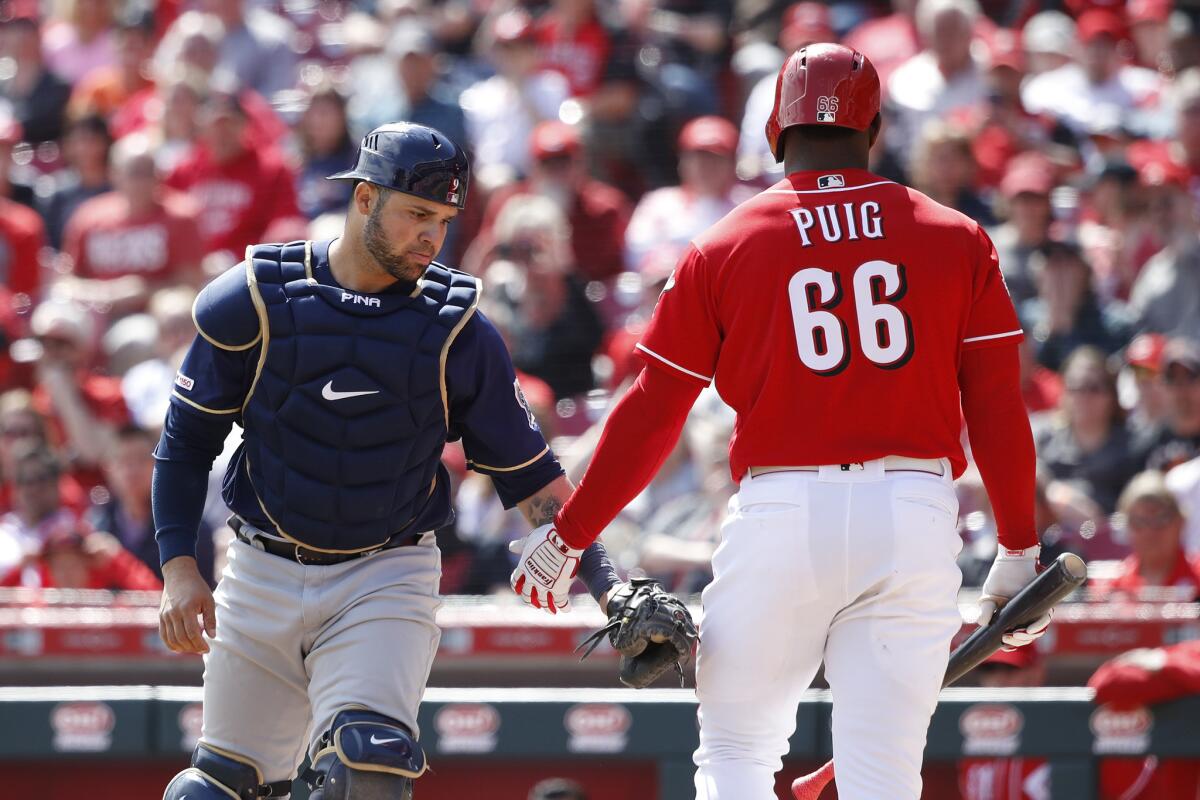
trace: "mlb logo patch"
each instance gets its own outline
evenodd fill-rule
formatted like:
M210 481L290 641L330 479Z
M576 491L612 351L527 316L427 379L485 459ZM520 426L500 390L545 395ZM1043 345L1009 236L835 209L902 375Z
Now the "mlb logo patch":
M817 121L820 123L833 123L836 119L836 115L831 112L817 112Z
M452 177L447 194L447 204L457 204L460 198L459 189L460 183L458 177Z
M818 123L834 123L836 120L836 115L839 105L839 98L835 95L823 96L818 98L816 112L816 118Z
M845 186L844 176L838 174L831 174L818 177L818 186L820 189L839 188Z

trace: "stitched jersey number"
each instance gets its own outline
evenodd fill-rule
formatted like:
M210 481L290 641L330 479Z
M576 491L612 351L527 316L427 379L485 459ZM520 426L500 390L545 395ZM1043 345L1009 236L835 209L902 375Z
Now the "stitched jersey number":
M873 260L860 265L855 271L852 280L860 345L866 358L879 367L890 369L898 368L908 361L912 353L911 320L895 303L903 297L907 288L904 267L881 260ZM831 311L844 299L839 274L812 266L799 271L789 281L789 293L798 350L801 361L814 372L822 376L840 373L850 362L849 336L845 324Z

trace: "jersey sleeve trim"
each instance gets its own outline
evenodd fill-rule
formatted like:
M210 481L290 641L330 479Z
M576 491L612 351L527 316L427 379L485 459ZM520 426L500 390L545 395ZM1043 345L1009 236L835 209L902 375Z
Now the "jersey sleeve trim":
M240 412L241 408L223 409L213 409L200 404L180 394L178 391L172 390L173 397L196 409L209 414L218 415L222 415L235 414Z
M668 366L687 375L703 381L707 384L712 382L713 378L697 373L671 361L646 347L639 342L635 347L639 350Z
M1018 329L1009 332L973 337L965 338L963 341L964 344L968 343L992 340L1008 337L1022 335L1024 330Z
M551 449L547 444L540 452L533 457L517 465L509 467L498 467L486 465L473 460L468 460L468 468L493 472L514 472L525 468L533 464L542 458Z
M482 281L475 276L476 291L470 307L465 312L457 324L453 327L441 349L440 358L440 390L445 418L446 429L450 430L450 407L446 379L446 364L449 351L451 346L466 324L475 314L483 290Z

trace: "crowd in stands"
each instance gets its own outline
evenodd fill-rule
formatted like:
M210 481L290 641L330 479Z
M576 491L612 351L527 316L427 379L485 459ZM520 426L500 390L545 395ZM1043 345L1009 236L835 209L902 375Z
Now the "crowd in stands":
M688 240L782 175L762 134L784 54L813 41L842 41L872 58L884 83L884 127L871 168L972 217L990 233L1023 327L1023 389L1039 451L1038 524L1049 558L1066 549L1116 565L1095 587L1114 596L1160 586L1189 601L1200 596L1200 242L1200 12L1165 0L836 0L790 4L776 0L326 0L306 3L235 0L1 0L0 22L0 584L135 589L156 586L160 574L149 510L152 455L179 360L195 333L189 309L199 287L238 262L250 243L337 236L348 197L348 185L323 178L352 164L360 136L382 121L409 120L434 126L468 149L473 169L467 211L456 220L439 260L484 278L483 308L509 345L527 401L572 477L581 475L605 412L641 368L633 347ZM682 592L704 587L726 502L736 487L726 460L733 415L711 388L703 395L660 475L605 533L620 568L639 568ZM456 520L437 534L445 556L444 593L484 593L508 586L508 542L526 528L451 444L444 457L455 482ZM978 474L973 469L959 482L966 585L978 585L995 553L994 522ZM216 465L197 557L215 582L228 534L219 495L224 458Z

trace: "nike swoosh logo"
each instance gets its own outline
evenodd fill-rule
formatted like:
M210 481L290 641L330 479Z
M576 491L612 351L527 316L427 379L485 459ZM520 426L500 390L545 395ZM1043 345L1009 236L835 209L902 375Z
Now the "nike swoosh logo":
M332 379L323 388L321 394L324 399L332 401L354 397L375 394L379 393L379 390L363 391L337 391L332 388Z
M370 743L378 745L386 744L394 742L401 741L400 737L395 738L383 739L377 739L375 735L370 736Z

